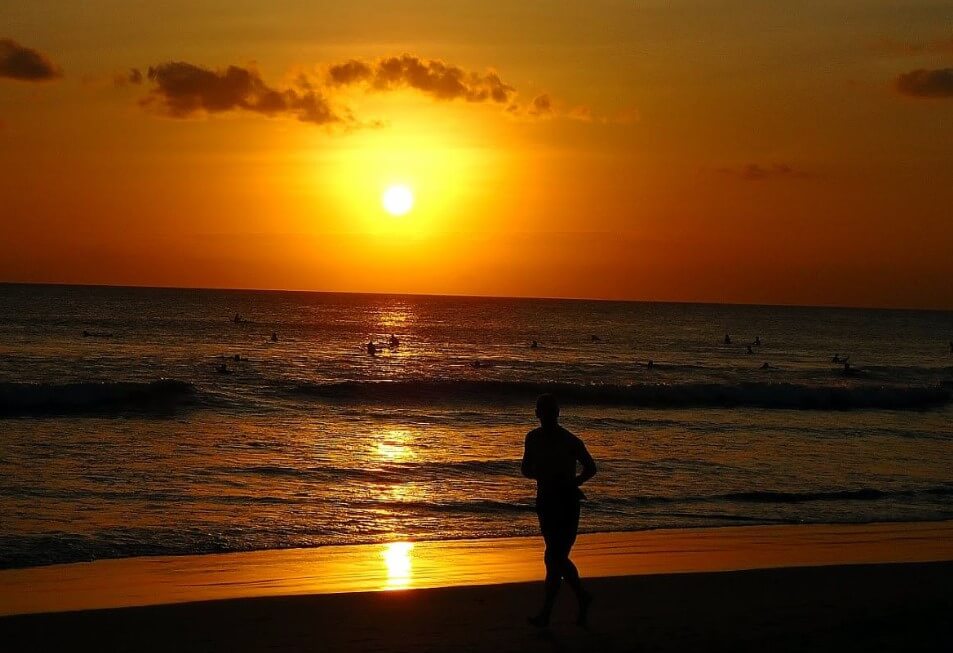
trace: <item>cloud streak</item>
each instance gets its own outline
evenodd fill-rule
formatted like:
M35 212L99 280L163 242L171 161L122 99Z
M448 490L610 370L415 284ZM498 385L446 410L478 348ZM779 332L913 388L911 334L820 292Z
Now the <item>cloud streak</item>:
M36 82L48 81L62 76L62 72L46 55L34 49L22 45L8 38L2 38L0 42L0 78L7 78L21 81Z
M125 79L127 83L137 84L147 82L153 85L149 94L140 101L142 105L174 118L186 118L196 115L220 113L230 111L245 111L270 116L287 115L305 122L321 125L344 122L345 118L333 110L328 101L320 92L311 87L291 88L276 88L268 85L254 69L237 66L229 66L222 70L213 70L185 62L174 61L149 67L144 77L138 69L133 69Z
M918 69L899 75L894 82L895 88L900 94L919 99L936 99L953 98L953 68L931 69Z
M953 38L936 39L924 42L905 42L887 38L872 44L871 48L876 52L890 56L916 56L928 54L953 54Z
M387 57L371 62L354 59L330 66L328 70L328 80L331 86L346 86L365 83L375 91L387 91L402 88L410 88L439 100L464 100L468 102L484 102L507 103L517 94L514 87L504 82L495 71L479 72L465 70L439 60L427 59L408 54Z
M535 120L563 117L586 122L594 121L591 110L583 106L565 112L559 103L547 93L536 94L530 101L520 101L516 88L491 69L480 72L466 69L435 59L426 59L409 53L372 60L350 59L322 68L316 73L299 73L294 81L282 86L269 85L253 67L231 65L224 68L214 69L183 61L172 61L152 66L144 70L134 68L113 77L115 87L143 86L149 89L139 104L149 111L174 118L185 118L229 112L246 112L275 117L280 116L293 117L308 123L348 128L381 126L381 121L358 122L343 103L354 95L346 92L350 87L365 93L385 93L408 89L441 102L479 103L498 106L513 118ZM615 122L599 118L600 122Z

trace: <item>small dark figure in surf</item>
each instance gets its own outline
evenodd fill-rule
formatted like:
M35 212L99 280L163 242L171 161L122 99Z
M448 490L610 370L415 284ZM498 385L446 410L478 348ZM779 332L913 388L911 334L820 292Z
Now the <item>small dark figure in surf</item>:
M649 359L646 365L647 369L653 369L655 365L653 360Z
M846 361L847 360L846 358L842 359L839 354L835 353L833 357L832 358L831 362L835 364L839 364Z
M540 346L539 345L537 340L533 340L529 348L536 349Z
M592 596L583 589L578 571L568 556L577 536L580 513L580 501L585 498L579 487L596 474L596 464L581 440L558 424L559 406L553 395L544 394L537 399L536 414L541 426L528 433L526 437L521 469L523 476L537 480L536 509L542 534L546 545L544 560L546 568L544 604L537 615L528 620L537 627L547 627L562 579L566 580L576 596L579 607L577 623L585 627ZM576 475L577 463L582 464L582 473Z
M221 363L221 364L217 366L216 371L220 374L230 374L230 371L225 363Z
M277 333L273 331L271 335L271 340L272 342L276 342L278 341L278 337Z
M237 324L238 323L244 322L244 318L238 313L236 313L233 318L233 322Z
M373 341L369 341L366 346L366 350L369 355L375 356L377 352L377 347Z
M83 337L90 337L91 335L91 334L88 330L84 330L82 333ZM953 346L951 346L951 350L953 350Z
M754 343L755 346L761 346L762 344L760 337L761 336L756 336Z
M593 342L597 342L601 341L601 338L597 335L593 334L592 336L591 334L591 341Z
M753 354L753 350L751 345L747 345L746 348L746 354L750 355Z
M731 345L732 341L730 335L726 332L724 339L724 344L727 345Z
M847 376L856 376L857 372L851 365L849 361L849 357L842 359L844 375Z
M774 368L768 362L764 362L761 367L762 370L769 370Z
M399 346L400 342L396 335L392 334L391 335L389 341L389 346L393 348Z

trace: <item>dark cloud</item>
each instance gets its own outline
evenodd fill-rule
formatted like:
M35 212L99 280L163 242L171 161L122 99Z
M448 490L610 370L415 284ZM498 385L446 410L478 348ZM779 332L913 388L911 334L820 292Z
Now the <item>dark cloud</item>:
M148 68L146 78L154 85L148 96L142 100L142 105L156 107L163 113L172 117L181 118L203 113L217 113L235 110L243 110L270 116L289 115L313 124L327 124L340 122L344 119L333 111L326 99L311 87L277 89L266 84L255 70L236 66L229 66L223 70L216 71L185 62L169 62ZM132 83L141 73L134 68L126 80Z
M786 164L778 163L767 165L753 163L749 163L736 168L719 168L718 172L738 177L750 181L760 181L770 179L784 179L805 178L809 176L807 173L797 170Z
M132 68L127 71L116 74L113 79L115 86L122 87L129 85L141 85L144 80L144 76L141 70L137 68Z
M917 98L928 99L953 98L953 68L931 70L920 69L899 75L895 81L895 88L901 94Z
M483 73L465 70L438 60L425 59L407 54L399 56L382 58L371 63L354 59L329 67L328 78L331 85L342 86L363 83L369 84L373 89L382 91L400 88L411 88L441 100L463 99L469 102L485 102L508 103L515 95L515 89L503 81L496 72L490 71Z
M23 46L8 38L0 39L0 78L7 78L25 81L44 81L61 77L62 73L56 65L45 55L33 49Z
M542 94L536 96L531 102L527 110L528 114L533 117L538 117L551 116L553 113L553 104L549 94Z

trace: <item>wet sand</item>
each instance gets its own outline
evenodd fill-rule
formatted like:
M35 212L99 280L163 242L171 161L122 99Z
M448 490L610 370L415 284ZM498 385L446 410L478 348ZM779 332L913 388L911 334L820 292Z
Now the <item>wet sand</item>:
M0 619L2 650L55 650L59 643L82 650L224 650L459 651L772 650L953 650L953 562L910 562L953 560L953 524L942 522L929 524L881 524L857 526L787 526L590 535L582 538L576 559L589 581L596 598L589 630L574 626L572 596L564 590L551 629L538 631L524 622L542 597L540 582L509 582L540 577L539 548L529 539L426 543L394 548L350 547L156 559L149 558L0 572L0 594L5 612L38 612ZM131 605L137 601L165 605L57 612L78 605Z

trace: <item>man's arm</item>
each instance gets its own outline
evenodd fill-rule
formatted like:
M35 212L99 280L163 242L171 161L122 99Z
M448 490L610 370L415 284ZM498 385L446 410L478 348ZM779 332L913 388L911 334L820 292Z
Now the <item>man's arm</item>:
M523 476L532 479L536 479L535 467L535 463L532 459L530 443L530 434L527 434L524 444L524 452L521 465L521 472Z
M582 472L576 477L575 481L577 487L582 485L593 477L597 472L597 467L592 457L586 448L582 440L577 438L578 447L577 454L577 460L582 466Z

